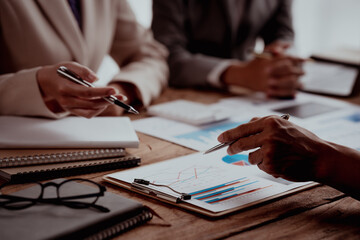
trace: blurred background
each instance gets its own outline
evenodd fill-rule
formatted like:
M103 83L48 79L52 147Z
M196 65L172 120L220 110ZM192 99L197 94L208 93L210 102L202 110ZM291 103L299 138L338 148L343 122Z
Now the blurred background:
M314 53L326 51L329 49L342 49L351 51L356 50L360 52L360 0L293 0L293 15L295 34L295 49L296 53L302 56L308 56ZM150 27L152 15L152 0L128 0L139 22L146 27Z

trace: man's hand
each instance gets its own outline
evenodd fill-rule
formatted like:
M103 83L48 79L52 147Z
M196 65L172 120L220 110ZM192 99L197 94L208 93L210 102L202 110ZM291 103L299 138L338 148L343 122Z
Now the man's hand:
M266 93L268 97L277 97L281 98L288 97L294 97L300 85L298 81L299 76L303 75L304 73L301 68L296 66L292 57L280 56L272 59L266 59L256 58L248 63L240 64L235 64L229 67L222 75L222 82L228 85L234 85L244 87L256 91L261 91Z
M247 63L232 64L222 75L220 80L227 85L234 85L248 88L248 89L256 91L261 91L266 93L268 97L285 98L293 98L295 95L297 90L300 86L299 77L304 74L302 67L302 63L304 59L294 57L285 55L285 51L290 45L289 43L278 41L276 41L265 48L266 53L271 53L271 57L267 59L257 58Z
M288 121L276 116L271 116L262 118L254 118L248 123L239 126L223 133L217 138L220 142L225 143L238 140L230 145L227 152L231 155L239 152L259 148L249 155L249 162L252 164L257 164L260 169L276 177L280 177L294 181L302 181L315 180L320 173L322 164L327 161L326 155L331 153L329 145L327 142L319 138L314 134Z

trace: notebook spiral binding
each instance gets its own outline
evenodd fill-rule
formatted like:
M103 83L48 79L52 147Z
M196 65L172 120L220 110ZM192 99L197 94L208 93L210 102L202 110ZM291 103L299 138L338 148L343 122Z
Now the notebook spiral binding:
M0 158L0 167L13 167L27 165L45 164L54 163L73 161L89 160L94 159L115 157L120 155L124 153L124 149L120 148L114 149L98 149L81 151L67 152L61 153L43 154L22 156L8 157Z
M119 223L111 227L105 229L101 231L86 238L84 239L87 240L102 240L111 238L117 235L133 228L148 221L148 220L152 219L153 215L149 210L145 209L142 212L136 216L133 217Z
M27 171L23 171L11 176L10 183L22 183L31 182L35 180L42 180L56 178L85 174L102 171L113 170L113 169L133 167L141 164L141 158L136 156L128 156L126 157L122 157L116 158L106 159L92 163L82 164L84 163L79 162L79 164L69 166L54 168L48 167L50 168L45 170Z

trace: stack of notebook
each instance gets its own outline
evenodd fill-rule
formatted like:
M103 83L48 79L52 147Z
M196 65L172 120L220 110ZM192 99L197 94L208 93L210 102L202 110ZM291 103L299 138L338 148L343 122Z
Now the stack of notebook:
M126 167L136 166L140 164L140 158L127 154L125 148L131 148L138 147L139 141L129 119L125 117L101 117L92 119L88 119L77 117L72 117L56 120L37 118L15 117L6 117L0 117L0 177L8 181L15 182L22 182L61 177L114 169Z
M110 212L102 212L92 208L87 208L77 209L68 207L64 205L44 204L36 204L24 209L18 210L9 210L4 208L0 208L0 239L14 240L21 239L33 240L46 239L109 239L117 235L149 221L153 216L152 211L148 208L140 203L106 191L105 195L100 197L95 204L107 208ZM94 192L94 187L78 182L67 183L67 193L74 196L88 192ZM37 185L29 188L10 194L23 197L33 197L39 190ZM45 189L43 198L53 198L57 196L54 189ZM57 179L50 181L58 184L64 181L64 179Z

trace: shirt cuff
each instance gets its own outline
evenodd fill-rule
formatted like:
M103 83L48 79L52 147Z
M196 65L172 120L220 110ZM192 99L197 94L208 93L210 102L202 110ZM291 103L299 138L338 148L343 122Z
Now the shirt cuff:
M224 86L225 85L221 82L220 78L224 71L231 65L239 61L237 60L224 60L214 67L210 72L207 77L207 81L211 86L219 88L223 88Z

